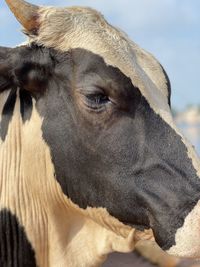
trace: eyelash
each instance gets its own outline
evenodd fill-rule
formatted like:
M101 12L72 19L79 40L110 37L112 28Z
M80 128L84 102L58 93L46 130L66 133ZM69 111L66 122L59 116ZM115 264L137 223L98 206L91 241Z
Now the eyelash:
M89 107L96 109L103 107L103 105L104 105L111 101L110 100L106 95L102 93L97 93L99 94L90 94L86 95L86 100Z

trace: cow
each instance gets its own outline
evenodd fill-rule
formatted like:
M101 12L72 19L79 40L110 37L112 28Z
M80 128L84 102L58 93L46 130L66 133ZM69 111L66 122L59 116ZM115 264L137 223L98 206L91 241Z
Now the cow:
M112 251L127 252L132 251L139 240L151 238L150 228L158 245L169 254L182 257L200 257L200 161L193 147L180 132L174 123L170 108L170 82L162 66L154 57L129 39L127 35L109 24L100 13L90 8L78 7L61 8L37 6L21 0L6 0L7 4L23 27L23 32L29 37L26 43L14 48L0 47L0 266L41 267L85 267L100 266Z

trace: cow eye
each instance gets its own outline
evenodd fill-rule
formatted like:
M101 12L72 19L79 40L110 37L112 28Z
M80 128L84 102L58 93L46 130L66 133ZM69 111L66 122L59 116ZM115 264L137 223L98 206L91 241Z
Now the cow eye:
M86 103L88 107L89 105L89 107L94 109L98 109L102 107L108 103L110 102L110 100L108 96L103 93L96 93L94 94L90 94L86 95Z

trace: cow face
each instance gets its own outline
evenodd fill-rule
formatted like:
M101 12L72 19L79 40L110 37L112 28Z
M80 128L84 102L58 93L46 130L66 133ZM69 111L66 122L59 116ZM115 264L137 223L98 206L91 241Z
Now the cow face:
M126 224L139 229L152 228L156 240L161 247L171 253L181 256L200 256L200 241L195 240L200 228L199 218L200 180L199 160L193 149L181 135L173 124L169 106L170 89L168 80L164 71L157 61L149 54L134 44L120 32L108 25L98 13L89 9L49 9L41 8L38 14L36 28L27 26L27 32L30 36L30 44L13 49L0 49L0 91L12 88L9 95L9 108L4 107L3 112L7 114L9 109L10 118L14 111L15 98L19 95L21 116L24 123L30 120L33 109L33 103L42 120L41 126L43 139L50 149L52 160L55 170L55 178L61 186L63 193L82 209L89 207L101 207L106 208L109 214ZM9 120L7 115L2 123L1 139L6 139ZM86 29L87 24L90 30Z
M39 47L33 44L29 47L25 46L6 51L7 59L2 59L1 90L12 87L9 97L9 107L13 112L16 95L16 89L20 87L19 94L21 102L21 115L24 123L31 118L32 100L36 101L36 108L43 119L42 128L43 137L50 149L55 169L55 176L61 186L64 194L80 207L84 209L88 207L105 207L110 214L124 223L140 229L152 227L157 243L166 250L176 244L175 238L177 231L184 227L185 221L195 208L200 197L200 180L188 154L187 149L181 138L150 106L148 101L132 83L118 68L106 65L102 57L82 49L73 49L63 53L51 49ZM1 138L5 139L8 126L8 120L2 122Z

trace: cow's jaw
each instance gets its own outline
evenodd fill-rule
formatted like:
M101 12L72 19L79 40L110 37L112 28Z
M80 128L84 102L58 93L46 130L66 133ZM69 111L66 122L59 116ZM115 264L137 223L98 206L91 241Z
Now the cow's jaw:
M18 95L14 112L9 124L8 130L5 139L0 141L0 161L3 165L0 169L2 178L0 181L0 210L7 210L16 217L19 223L23 227L29 242L34 250L37 264L40 267L61 267L67 266L80 267L99 266L106 258L107 254L113 251L128 252L133 250L135 243L135 230L121 223L116 219L110 216L105 209L97 208L88 208L85 210L81 209L70 201L63 193L61 188L54 176L55 171L52 162L49 148L43 139L41 130L42 120L33 105L31 119L23 123L20 112L20 103ZM0 98L2 102L6 101L9 92L3 92ZM9 163L9 168L5 169Z

